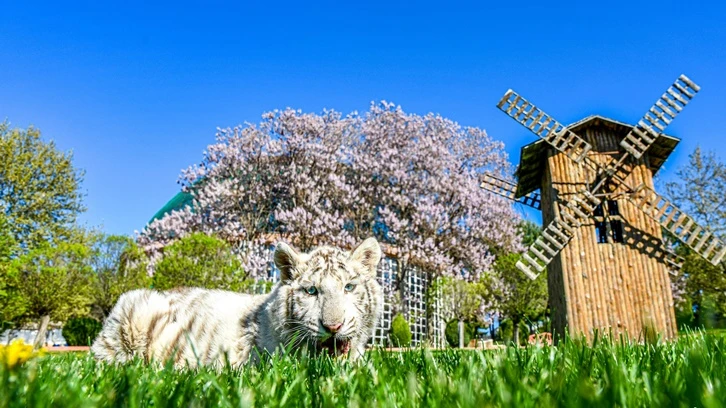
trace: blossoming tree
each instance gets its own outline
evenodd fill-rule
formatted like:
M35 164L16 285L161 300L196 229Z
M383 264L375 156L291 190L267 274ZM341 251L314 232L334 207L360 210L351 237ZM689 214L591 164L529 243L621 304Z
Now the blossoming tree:
M402 265L415 264L436 275L474 279L490 271L495 251L517 251L521 245L516 229L519 219L510 204L480 189L478 177L484 170L505 174L510 171L502 143L492 141L482 129L465 127L435 114L420 115L408 114L394 104L382 102L363 115L355 113L345 116L333 110L314 115L290 109L265 113L261 123L218 130L216 142L207 148L200 163L183 171L179 180L183 190L193 195L192 204L151 223L140 233L139 242L148 252L158 252L175 239L197 231L214 234L238 245L246 272L254 278L264 276L268 263L264 257L249 250L273 232L304 250L321 243L350 247L366 237L375 236L392 251Z

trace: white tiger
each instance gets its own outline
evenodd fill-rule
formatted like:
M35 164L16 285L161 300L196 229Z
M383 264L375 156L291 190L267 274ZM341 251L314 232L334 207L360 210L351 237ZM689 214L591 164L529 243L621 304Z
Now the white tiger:
M283 242L277 243L274 260L281 273L281 281L267 295L248 295L225 291L196 288L183 288L162 292L144 289L128 292L122 295L105 322L102 330L91 347L91 352L99 360L123 362L139 357L145 361L167 361L172 357L176 366L221 365L228 361L233 367L259 357L255 351L274 353L279 347L304 348L357 360L362 355L382 311L382 290L376 279L376 270L381 257L381 248L375 238L369 238L350 253L336 248L324 246L307 253L299 253Z

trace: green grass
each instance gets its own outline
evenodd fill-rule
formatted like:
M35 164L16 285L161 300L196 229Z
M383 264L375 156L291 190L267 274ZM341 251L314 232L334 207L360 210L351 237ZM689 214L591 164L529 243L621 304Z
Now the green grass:
M694 334L666 344L631 346L599 340L593 347L573 342L560 347L538 347L492 351L456 351L428 352L420 349L404 353L370 352L363 363L353 364L322 359L276 357L255 367L224 371L156 369L136 363L120 367L97 363L87 355L54 355L34 360L12 370L0 368L0 406L129 406L223 406L356 406L363 407L386 406L472 406L537 406L723 406L726 402L726 337Z

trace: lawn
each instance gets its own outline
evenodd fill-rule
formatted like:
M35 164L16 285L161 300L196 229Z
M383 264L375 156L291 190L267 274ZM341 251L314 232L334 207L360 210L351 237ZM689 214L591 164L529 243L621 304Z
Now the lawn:
M538 347L485 351L437 351L415 350L399 353L372 350L361 364L352 364L326 359L276 357L255 367L224 371L156 369L137 363L119 367L97 363L86 354L51 355L37 358L10 369L0 364L0 406L127 406L131 407L148 406L364 406L431 406L589 406L723 406L726 402L726 337L701 334L683 336L676 342L652 345L628 345L598 340L593 347L572 342L560 347Z

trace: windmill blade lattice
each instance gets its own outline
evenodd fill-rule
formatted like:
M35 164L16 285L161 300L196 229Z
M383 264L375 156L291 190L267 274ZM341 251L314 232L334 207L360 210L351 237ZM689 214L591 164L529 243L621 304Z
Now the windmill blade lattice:
M531 279L535 279L564 247L570 240L575 233L575 229L579 227L591 217L596 207L600 204L600 200L585 189L581 194L570 199L565 206L567 210L560 211L560 216L552 221L522 256L521 260L517 262L516 267ZM584 200L579 197L584 197Z
M541 209L541 195L535 192L530 193L525 196L518 199L515 196L517 185L513 183L493 175L487 171L482 178L480 187L486 190L503 197L531 207L537 209Z
M678 255L672 250L666 247L665 252L664 260L668 267L668 270L671 275L677 276L679 275L684 262L684 258Z
M726 255L726 244L711 232L697 224L694 219L647 186L640 186L635 194L629 195L628 200L634 204L690 248L714 265L718 265Z
M536 135L573 160L578 163L582 162L593 147L573 132L540 109L510 89L506 92L504 96L496 106L513 119L527 128Z
M656 102L644 116L623 139L620 144L626 151L636 158L640 158L647 150L677 115L697 93L700 89L700 87L683 74L666 91Z
M599 163L589 158L587 153L592 150L592 146L583 139L530 102L522 97L510 88L496 106L502 111L556 149L577 163L582 163L600 174L608 174L622 183L628 175L629 171L623 166L625 159L617 163L615 168L609 169L604 167ZM598 188L604 186L600 184Z
M593 147L583 139L514 91L509 89L496 106L501 110L568 157L578 163L584 163L601 174L608 174L617 185L624 184L631 171L624 166L627 160L627 154L623 155L614 167L606 168L586 156ZM683 74L677 79L633 128L620 143L627 153L638 159L655 141L676 116L699 91L700 87ZM631 186L626 186L629 190L634 190Z

